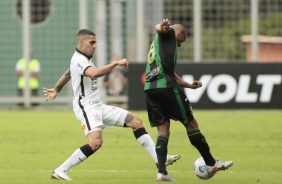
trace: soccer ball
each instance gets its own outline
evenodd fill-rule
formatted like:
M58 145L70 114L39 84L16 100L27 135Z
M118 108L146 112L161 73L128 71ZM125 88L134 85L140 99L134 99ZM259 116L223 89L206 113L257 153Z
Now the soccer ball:
M194 172L197 177L204 180L209 179L215 175L213 174L209 174L206 169L206 165L204 159L201 157L197 159L194 164Z

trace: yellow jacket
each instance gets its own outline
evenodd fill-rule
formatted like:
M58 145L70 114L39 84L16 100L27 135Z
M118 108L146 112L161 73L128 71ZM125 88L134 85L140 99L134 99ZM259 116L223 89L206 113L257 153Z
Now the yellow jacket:
M36 68L40 67L40 62L37 60L36 59L32 59L29 63L29 72L32 72L36 70ZM30 76L30 88L33 89L38 89L39 85L39 82L37 78L35 77ZM22 58L18 61L17 65L18 65L17 69L19 70L19 69L24 72L26 68L26 62L24 58ZM22 76L18 78L18 88L20 88L21 89L25 87L26 80L24 76Z

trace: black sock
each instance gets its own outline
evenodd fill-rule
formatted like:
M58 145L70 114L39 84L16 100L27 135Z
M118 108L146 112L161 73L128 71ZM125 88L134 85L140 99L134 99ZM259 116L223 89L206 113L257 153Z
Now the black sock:
M80 149L87 158L93 154L94 153L90 146L88 145L90 144L86 144L81 147L80 148Z
M133 132L136 139L137 139L143 135L146 134L148 134L145 129L146 128L139 128L139 129Z
M198 128L194 128L196 129L192 129L188 131L187 130L187 134L192 145L195 146L205 161L206 165L213 166L215 164L215 160L212 155L211 155L209 146L204 136L203 136Z
M156 146L156 152L158 160L158 172L167 175L167 172L165 164L167 156L167 147L169 138L163 135L159 134L157 139Z

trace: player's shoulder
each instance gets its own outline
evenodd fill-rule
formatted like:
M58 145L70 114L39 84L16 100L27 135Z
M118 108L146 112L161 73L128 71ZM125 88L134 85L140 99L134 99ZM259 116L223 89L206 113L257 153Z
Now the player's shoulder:
M71 62L80 63L81 62L85 62L83 61L88 62L88 60L85 56L80 53L76 51L75 51L71 59Z
M83 60L81 59L86 59L84 55L79 52L75 51L72 58L78 59Z

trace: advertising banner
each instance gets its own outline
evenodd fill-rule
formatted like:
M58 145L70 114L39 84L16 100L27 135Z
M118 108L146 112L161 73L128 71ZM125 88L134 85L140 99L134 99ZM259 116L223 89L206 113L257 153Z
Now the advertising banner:
M278 109L282 109L282 63L199 63L183 64L179 63L176 68L176 73L184 80L189 83L191 83L196 80L201 81L203 85L201 88L195 89L186 88L185 92L191 103L193 108L202 109ZM129 109L136 110L146 110L144 91L143 89L145 80L145 71L146 63L142 64L130 64L128 75L129 83L128 89L129 99Z

